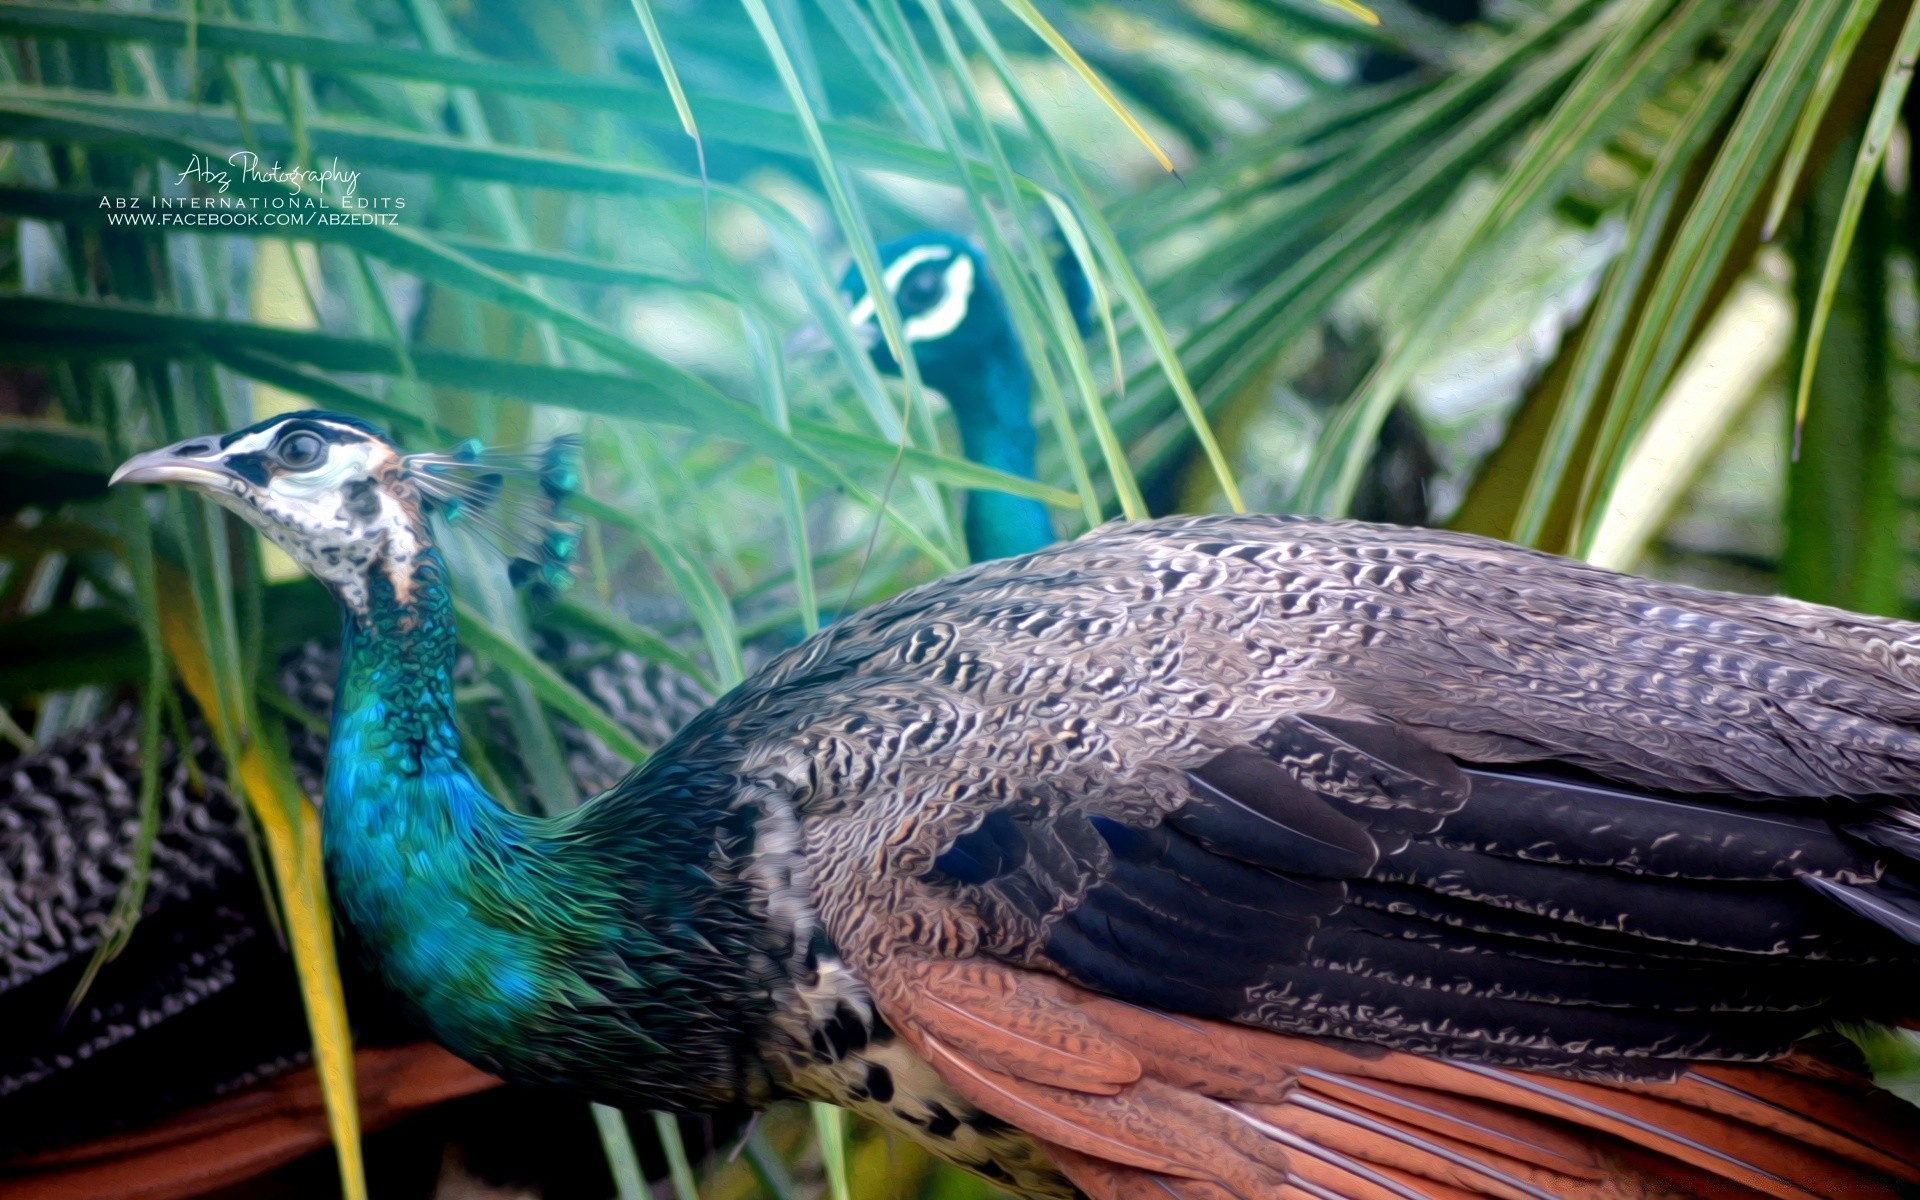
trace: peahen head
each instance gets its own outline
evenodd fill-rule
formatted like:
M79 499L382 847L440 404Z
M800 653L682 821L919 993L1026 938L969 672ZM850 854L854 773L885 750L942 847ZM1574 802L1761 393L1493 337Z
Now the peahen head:
M280 415L225 435L193 438L130 458L113 473L111 483L169 483L187 486L243 517L321 581L350 609L365 609L370 573L384 571L401 591L411 563L428 543L418 492L411 484L403 455L380 431L362 421L334 413L300 412Z
M1032 378L1005 297L988 271L985 256L962 237L928 230L880 246L881 278L897 308L922 379L947 397L969 459L1028 479L1035 475L1036 438L1031 416ZM971 492L965 524L970 553L976 561L1028 553L1055 540L1050 517L1037 501L993 492ZM850 268L842 284L851 324L865 337L876 366L888 375L901 370L881 335L875 304L857 268ZM1083 331L1088 323L1090 290L1073 256L1064 253L1056 265L1062 287Z
M330 589L350 611L365 611L373 589L406 595L416 562L432 545L428 516L475 525L511 555L514 582L557 592L568 584L567 566L577 541L560 510L574 486L573 444L566 439L536 453L488 452L474 441L445 454L405 454L379 429L355 418L322 410L280 414L229 434L194 438L135 456L114 472L111 483L175 483L195 489L248 521ZM536 483L543 499L506 513L515 500L508 481L518 476Z

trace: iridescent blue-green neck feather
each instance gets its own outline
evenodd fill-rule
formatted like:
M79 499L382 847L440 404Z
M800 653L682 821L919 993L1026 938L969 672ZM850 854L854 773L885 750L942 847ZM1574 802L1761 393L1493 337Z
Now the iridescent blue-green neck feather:
M1031 377L1025 360L1009 329L1007 338L987 348L970 371L941 380L961 434L964 453L972 461L1024 478L1036 478L1036 435L1031 416ZM968 493L964 528L970 556L976 562L1030 553L1056 540L1047 507L1035 500L995 491L974 490Z
M727 779L645 771L606 796L560 818L542 818L513 813L486 794L462 759L453 708L454 621L444 565L429 548L396 583L379 563L369 571L365 606L348 612L324 805L326 855L336 903L387 981L435 1037L463 1056L516 1080L570 1087L611 1100L690 1109L757 1097L768 1087L753 1047L771 999L748 886L716 869L751 835L726 799Z

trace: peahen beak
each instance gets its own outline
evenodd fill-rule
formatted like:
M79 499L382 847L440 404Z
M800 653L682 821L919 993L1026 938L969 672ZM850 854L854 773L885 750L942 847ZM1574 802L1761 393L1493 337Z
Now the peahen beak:
M199 488L234 488L244 482L219 459L220 448L217 440L203 437L188 440L133 456L118 467L109 479L110 486L125 483L152 484L179 484Z

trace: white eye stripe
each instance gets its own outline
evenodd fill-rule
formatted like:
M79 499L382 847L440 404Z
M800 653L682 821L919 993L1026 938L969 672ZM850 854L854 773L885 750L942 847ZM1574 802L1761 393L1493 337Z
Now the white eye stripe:
M222 456L234 456L265 451L273 444L281 430L277 425L271 428L251 433L216 452Z
M957 255L947 268L944 277L944 291L939 302L925 312L906 321L904 331L908 340L917 342L934 340L950 335L967 316L975 280L974 264L971 255Z
M971 289L971 257L964 253L956 255L950 247L938 245L927 245L912 248L887 265L882 271L882 281L890 295L897 295L900 286L909 272L923 263L952 258L954 263L947 268L946 276L950 286L954 279L955 266L963 262L967 264L967 288ZM855 328L876 318L874 298L869 293L864 295L849 309L848 320ZM914 337L911 331L913 322L908 321L908 335L911 340L921 340Z

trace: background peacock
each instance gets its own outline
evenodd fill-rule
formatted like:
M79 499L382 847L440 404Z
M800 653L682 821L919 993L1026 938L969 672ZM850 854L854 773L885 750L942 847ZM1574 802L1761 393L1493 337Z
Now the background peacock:
M67 1015L76 980L97 948L132 862L140 746L135 706L124 703L107 718L0 772L0 911L43 911L44 921L1 926L0 1018L13 1033L0 1053L0 1146L14 1151L59 1144L149 1119L298 1063L308 1043L298 995L251 866L242 815L202 722L189 723L189 758L170 742L162 769L164 806L140 939ZM1036 465L1029 378L1024 355L982 255L962 237L926 231L882 247L896 305L912 321L924 380L947 397L969 458L1030 479ZM692 679L624 653L574 668L577 685L600 699L644 745L658 745L714 698ZM1032 551L1054 539L1045 507L1028 498L978 491L967 496L966 537L975 561ZM287 656L279 676L285 694L322 722L332 707L339 649L313 640ZM353 1010L363 1043L391 1043L411 1036L377 984L353 975ZM586 791L604 789L627 768L570 722L560 722L569 762ZM316 795L325 767L325 740L297 721L286 724L296 766ZM859 329L874 335L871 302L851 270L843 287ZM1086 322L1087 285L1070 255L1061 255L1060 276ZM889 373L899 370L875 335L874 361ZM937 330L923 323L935 307L951 322ZM471 685L471 662L461 660L455 682Z
M1843 1053L1801 1040L1830 1022L1909 1020L1920 961L1920 691L1913 624L1654 583L1458 534L1275 517L1200 517L1115 525L1058 548L980 565L847 618L773 660L613 789L561 818L528 817L487 796L463 761L451 709L457 630L429 515L489 503L507 467L402 451L360 420L313 411L140 454L115 481L186 484L245 518L328 585L346 614L323 815L334 896L385 980L438 1040L489 1071L610 1101L697 1110L797 1095L839 1103L1018 1193L1037 1196L1315 1197L1893 1195L1920 1179L1911 1112L1885 1103ZM527 471L561 524L572 470L551 454ZM524 575L552 578L570 538L534 530Z
M958 235L924 231L881 245L882 277L893 298L923 381L946 397L968 459L1022 478L1036 478L1037 433L1033 422L1032 374L1007 307L980 251ZM964 528L969 555L976 562L1030 552L1054 540L1053 522L1045 506L1032 498L976 489L967 494ZM896 375L900 369L882 339L873 301L858 270L851 267L841 283L853 328L865 338L878 368ZM1080 330L1091 331L1090 288L1077 260L1064 249L1055 260L1056 272Z

